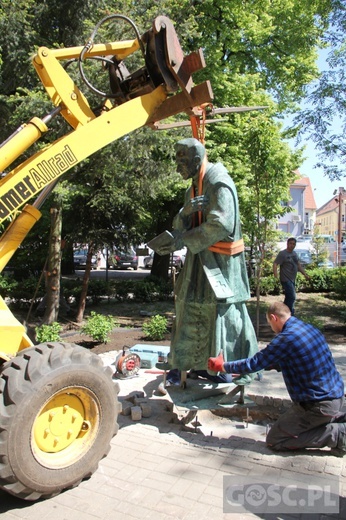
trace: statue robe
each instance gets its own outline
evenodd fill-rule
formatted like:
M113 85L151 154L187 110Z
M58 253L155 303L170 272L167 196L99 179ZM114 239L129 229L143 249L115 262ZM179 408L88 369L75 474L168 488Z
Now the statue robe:
M250 294L244 252L232 255L211 252L208 247L219 241L234 242L242 238L237 193L233 181L222 164L208 164L203 182L203 194L207 201L203 211L202 221L199 225L197 212L184 219L179 213L174 220L174 229L183 232L183 241L187 248L187 254L184 266L178 277L175 290L175 306L176 316L173 326L170 353L167 360L171 367L186 371L192 369L205 371L209 356L217 356L222 349L225 361L230 361L250 357L257 352L258 348L256 336L244 301L249 300ZM192 198L192 187L186 191L185 204ZM239 382L250 382L254 375L244 375ZM220 294L216 287L223 289Z

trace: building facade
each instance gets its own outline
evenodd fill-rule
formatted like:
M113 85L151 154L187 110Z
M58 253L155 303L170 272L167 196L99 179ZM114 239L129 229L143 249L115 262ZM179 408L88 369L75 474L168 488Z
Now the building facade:
M292 236L296 236L306 234L312 234L314 229L316 217L316 210L317 208L309 177L302 177L298 169L296 170L297 178L290 187L291 200L286 204L293 210L280 218L278 222L278 229Z
M322 235L332 235L338 243L340 237L342 242L346 234L346 226L345 219L346 211L345 207L346 203L346 191L342 186L339 189L330 200L317 210L316 221L317 232Z

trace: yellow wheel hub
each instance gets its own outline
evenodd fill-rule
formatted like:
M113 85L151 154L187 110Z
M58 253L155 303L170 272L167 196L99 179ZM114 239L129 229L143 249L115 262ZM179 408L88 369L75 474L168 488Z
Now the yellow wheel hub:
M88 450L96 436L100 421L98 400L92 392L85 388L74 387L61 391L53 396L44 406L37 415L33 425L31 441L33 452L37 460L46 466L57 467L63 467L78 459Z
M84 408L82 403L78 397L74 395L60 394L51 400L44 408L35 422L34 435L36 443L39 449L48 452L58 452L65 448L78 437L83 425L84 417Z

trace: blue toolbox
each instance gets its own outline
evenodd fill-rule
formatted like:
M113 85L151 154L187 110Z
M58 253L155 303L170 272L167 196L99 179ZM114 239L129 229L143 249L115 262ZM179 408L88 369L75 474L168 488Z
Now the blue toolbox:
M153 368L157 362L164 362L167 360L167 356L170 350L169 346L154 345L142 344L136 344L128 350L135 353L140 357L141 361L141 368Z

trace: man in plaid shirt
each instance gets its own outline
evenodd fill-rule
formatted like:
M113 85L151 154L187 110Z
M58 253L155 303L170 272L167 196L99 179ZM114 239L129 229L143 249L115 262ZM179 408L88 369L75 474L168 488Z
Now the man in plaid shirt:
M276 335L269 345L250 358L224 363L222 353L216 358L208 358L208 370L212 372L226 372L232 374L254 373L264 369L276 368L281 370L288 392L293 402L291 408L280 417L271 428L266 439L268 446L275 450L289 450L293 449L331 447L346 452L346 413L341 412L344 402L344 383L336 367L330 350L322 333L310 324L305 323L291 315L289 308L281 302L277 302L268 307L267 320Z

